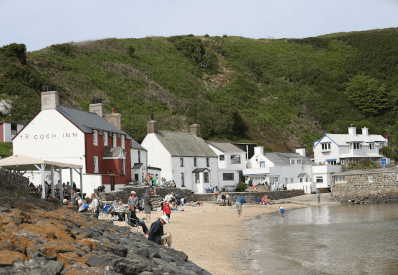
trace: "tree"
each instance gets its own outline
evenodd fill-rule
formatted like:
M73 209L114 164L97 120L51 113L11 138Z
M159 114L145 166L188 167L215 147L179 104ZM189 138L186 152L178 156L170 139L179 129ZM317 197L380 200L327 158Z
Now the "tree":
M174 44L175 47L187 57L191 58L193 60L200 66L206 68L210 68L216 65L218 60L217 56L214 52L210 50L206 51L206 50L200 38L188 36L177 40Z
M345 93L348 100L354 104L363 114L367 116L371 116L379 114L382 110L388 107L387 93L384 84L381 86L378 80L365 75L363 73L358 75L353 78L347 83L345 83L347 87Z
M17 57L21 63L22 64L26 64L26 48L25 44L20 44L12 43L12 44L4 46L1 48L0 49L0 53L7 57Z

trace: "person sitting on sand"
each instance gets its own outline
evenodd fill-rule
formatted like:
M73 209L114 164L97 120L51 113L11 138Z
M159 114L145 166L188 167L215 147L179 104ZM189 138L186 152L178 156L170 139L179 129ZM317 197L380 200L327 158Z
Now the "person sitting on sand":
M164 215L157 220L153 223L152 222L151 227L149 233L148 240L149 240L158 244L163 245L167 243L170 249L173 249L172 242L172 237L170 233L164 234L163 227L163 225L169 223L168 217Z
M231 199L229 194L227 191L226 196L227 204L230 205L231 205Z
M218 194L216 202L218 203L219 202L223 203L222 202L222 198L220 194Z
M115 217L114 221L123 221L124 219L124 208L121 201L119 201L117 207L115 207L114 211L111 212L112 217L117 215L118 216L117 220Z
M68 206L69 204L68 200L67 199L63 199L63 203L60 205L64 206Z
M149 231L144 221L140 221L138 217L136 215L135 211L135 207L133 206L129 206L130 214L130 218L129 223L136 223L142 227L144 234L149 235Z

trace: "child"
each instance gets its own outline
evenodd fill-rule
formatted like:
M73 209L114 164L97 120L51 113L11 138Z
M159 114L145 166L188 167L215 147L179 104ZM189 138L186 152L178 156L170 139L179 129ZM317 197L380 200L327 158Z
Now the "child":
M166 203L163 209L163 214L167 214L165 215L169 218L167 219L170 219L170 215L171 211L170 207L168 203Z
M320 202L320 191L318 191L317 195L318 201L318 205Z
M281 211L279 211L281 216L283 217L284 211L284 209L281 205L280 210Z

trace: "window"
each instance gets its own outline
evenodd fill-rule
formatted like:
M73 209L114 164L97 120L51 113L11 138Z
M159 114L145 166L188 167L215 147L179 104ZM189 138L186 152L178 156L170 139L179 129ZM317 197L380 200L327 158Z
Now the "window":
M98 174L99 173L98 164L98 156L94 156L94 173Z
M138 163L141 163L140 152L139 150L138 153Z
M11 135L16 135L17 133L17 124L11 124Z
M302 183L303 182L303 178L299 178L300 182Z
M117 147L117 135L115 134L113 134L113 147Z
M229 180L233 181L234 179L234 173L223 173L223 180L226 181L231 181Z
M375 144L373 143L371 143L369 144L370 150L374 150L375 148Z
M121 143L122 149L125 149L125 137L123 134L121 137Z
M297 159L297 164L302 164L302 160L300 158L298 161Z
M356 142L352 142L354 143L350 143L350 149L352 149L357 150L362 149L362 143Z
M200 183L200 179L199 174L197 171L195 174L195 183Z
M122 159L122 175L125 175L126 167L126 160L124 159Z
M261 161L260 164L260 168L265 168L265 161Z
M335 178L335 182L345 182L345 176L336 176Z
M180 167L184 167L184 163L183 158L180 158Z
M185 173L181 173L181 187L185 187L184 174Z
M321 144L322 146L322 150L330 150L331 146L331 144L329 143L323 143Z
M104 146L108 146L108 133L106 132L104 132L103 136Z
M373 175L368 175L368 182L373 182Z
M94 146L98 146L98 131L97 130L93 130L93 142Z
M209 183L209 173L207 172L205 172L203 173L204 177L204 183Z
M231 164L240 164L241 162L240 155L231 155Z
M209 158L206 158L206 166L209 167L210 166L209 162Z
M220 155L219 158L220 161L224 161L225 159L225 155Z
M292 164L295 164L295 160L293 159L292 158L290 163Z
M334 161L328 161L329 163L329 165L337 165L337 163L334 159Z
M197 158L195 156L194 161L194 165L196 168L197 164Z
M323 177L321 176L317 176L316 179L316 183L323 183Z

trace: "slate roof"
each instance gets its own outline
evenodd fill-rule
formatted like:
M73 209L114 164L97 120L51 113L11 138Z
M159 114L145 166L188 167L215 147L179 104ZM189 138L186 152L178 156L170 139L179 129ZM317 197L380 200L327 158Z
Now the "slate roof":
M193 134L189 132L163 131L156 132L156 136L158 139L166 149L173 157L177 156L184 157L211 157L218 158L218 155L212 150L210 148L202 138L197 137Z
M297 159L301 159L303 165L313 165L314 163L308 158L301 155L297 153L290 153L272 152L266 152L268 153L264 153L264 156L273 163L277 166L290 166L290 159L292 158Z
M118 158L122 153L123 155L123 151L121 147L107 147L104 153L103 158Z
M245 153L245 151L228 142L210 141L207 142L207 143L213 146L221 151L225 153Z
M147 151L144 147L143 147L137 142L133 139L131 139L130 143L130 147L134 149L137 149Z
M314 142L316 147L319 143L323 143L322 141L326 136L330 139L335 143L340 146L343 145L348 146L350 142L360 142L364 143L381 142L387 142L387 139L380 135L372 134L367 135L367 136L360 134L355 135L355 136L348 134L325 134L321 139Z
M56 109L67 118L81 130L86 133L93 133L93 130L101 130L118 134L126 135L127 139L131 140L133 139L123 131L119 129L107 120L99 116L98 114L90 112L69 107L65 106L60 106L56 108Z
M207 168L197 168L191 172L194 173L208 171L210 172L211 171Z
M144 165L141 163L135 163L133 167L131 168L134 169L139 169Z

